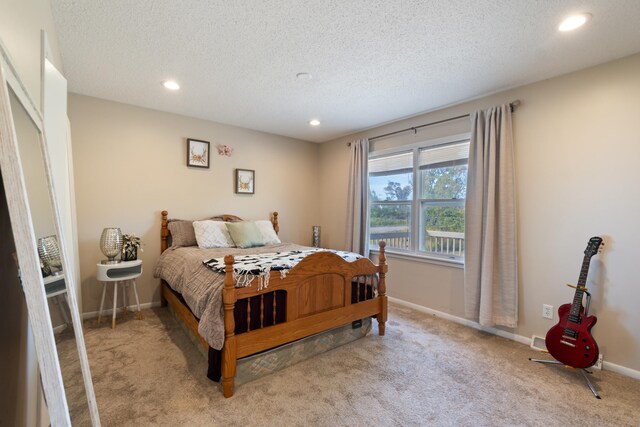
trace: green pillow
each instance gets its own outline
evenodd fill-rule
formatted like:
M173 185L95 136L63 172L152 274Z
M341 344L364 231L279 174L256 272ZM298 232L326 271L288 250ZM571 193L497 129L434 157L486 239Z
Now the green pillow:
M227 228L231 237L238 248L247 248L259 246L264 246L264 238L259 229L253 221L241 221L243 222L230 223L226 223Z

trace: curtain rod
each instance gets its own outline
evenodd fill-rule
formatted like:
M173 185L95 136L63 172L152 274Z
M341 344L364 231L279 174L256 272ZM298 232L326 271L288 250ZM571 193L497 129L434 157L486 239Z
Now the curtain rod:
M400 130L368 138L370 141L394 135L402 133L409 131L414 131L414 134L417 133L417 130L422 128L431 126L447 122L464 118L470 117L470 113L462 115L437 121L415 126ZM520 100L515 100L509 104L512 112L521 104ZM350 142L346 144L349 146L352 144Z

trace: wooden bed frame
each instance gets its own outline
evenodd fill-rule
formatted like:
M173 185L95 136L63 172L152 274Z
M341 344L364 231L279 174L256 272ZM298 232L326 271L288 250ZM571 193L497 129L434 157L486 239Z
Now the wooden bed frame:
M387 317L387 302L385 276L388 269L385 256L385 243L381 241L378 266L365 258L349 263L332 252L318 252L310 255L289 271L285 278L281 278L280 272L271 272L268 288L259 291L256 286L236 288L233 279L234 256L228 255L224 258L226 270L223 293L225 340L222 352L222 379L223 395L230 398L233 394L237 359L254 354L362 319L375 316L378 323L379 335L384 336ZM198 333L198 321L189 308L184 305L167 283L161 280L161 294L163 306L170 304L176 313L185 323L187 327L208 350L209 346ZM251 312L252 303L247 303L247 318L260 318L260 328L252 330L249 326L247 332L235 334L234 308L237 300L260 297L259 313ZM264 294L277 291L286 291L286 321L275 323L275 301L273 305L273 325L263 325L267 308L264 303ZM169 247L168 212L162 210L161 241L161 253ZM275 231L279 232L278 213L274 211L272 221ZM241 220L233 215L223 215L223 221ZM352 295L352 283L358 283L355 288L358 295ZM377 280L377 295L372 291Z

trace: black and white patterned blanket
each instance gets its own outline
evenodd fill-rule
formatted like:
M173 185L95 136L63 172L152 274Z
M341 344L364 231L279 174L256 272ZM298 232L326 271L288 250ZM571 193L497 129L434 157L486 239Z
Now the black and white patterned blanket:
M256 276L259 280L259 290L268 286L268 279L270 271L280 271L282 277L285 277L287 272L301 261L308 255L321 251L331 252L336 254L344 259L349 263L363 257L361 255L349 252L317 248L319 249L301 250L285 252L266 253L253 255L242 255L234 257L234 279L236 282L236 286L249 286ZM224 258L215 258L203 261L203 264L210 269L219 273L225 273L225 265Z

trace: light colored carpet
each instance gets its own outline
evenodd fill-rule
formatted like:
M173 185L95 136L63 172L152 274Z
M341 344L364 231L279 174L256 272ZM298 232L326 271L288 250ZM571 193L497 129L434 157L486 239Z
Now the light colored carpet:
M94 320L85 322L86 339L97 398L103 426L260 426L264 425L291 426L561 426L565 425L596 426L640 426L640 381L608 371L593 371L592 380L603 399L594 399L578 372L557 366L536 364L526 359L540 355L524 345L392 304L385 337L379 337L374 321L374 334L263 378L237 387L235 397L223 399L219 386L206 378L206 361L164 307L144 311L144 320L138 320L132 315L119 319L114 331L106 323L97 327Z

